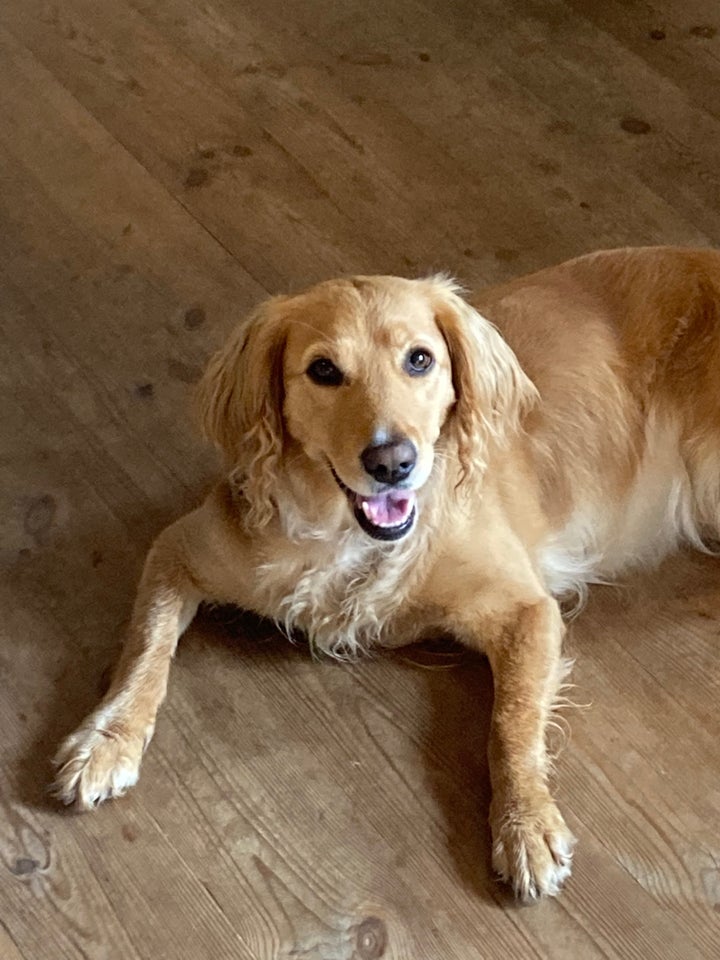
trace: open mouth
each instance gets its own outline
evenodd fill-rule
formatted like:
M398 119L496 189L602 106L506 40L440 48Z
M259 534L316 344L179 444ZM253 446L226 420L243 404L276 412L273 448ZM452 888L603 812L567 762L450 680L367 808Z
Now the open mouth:
M383 541L394 541L400 539L410 531L416 519L416 495L414 490L391 488L377 495L365 496L354 492L346 486L331 467L332 473L338 485L343 491L348 499L356 519L362 529L375 539Z

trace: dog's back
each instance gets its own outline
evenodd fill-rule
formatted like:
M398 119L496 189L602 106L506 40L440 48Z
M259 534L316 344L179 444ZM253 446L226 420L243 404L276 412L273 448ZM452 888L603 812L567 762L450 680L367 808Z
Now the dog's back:
M539 390L541 402L524 426L544 494L544 506L552 532L543 548L542 565L555 592L582 588L582 582L615 577L624 568L656 562L683 540L702 548L708 539L717 538L720 519L720 253L704 250L656 248L610 251L589 255L482 293L473 303L496 325Z

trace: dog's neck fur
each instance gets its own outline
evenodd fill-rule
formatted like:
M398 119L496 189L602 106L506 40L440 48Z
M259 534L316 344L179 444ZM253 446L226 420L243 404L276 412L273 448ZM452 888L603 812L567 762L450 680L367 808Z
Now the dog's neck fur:
M256 586L265 599L263 606L287 634L304 633L314 650L342 659L352 659L376 645L391 646L409 642L416 637L407 627L407 598L426 574L427 543L440 521L435 488L445 482L446 463L442 457L437 459L432 475L418 495L416 526L404 540L385 543L371 539L359 526L327 468L307 461L300 470L297 462L278 479L284 491L276 520L280 537L294 545L292 550L268 551L268 558L257 567ZM396 618L398 594L406 598L402 626Z

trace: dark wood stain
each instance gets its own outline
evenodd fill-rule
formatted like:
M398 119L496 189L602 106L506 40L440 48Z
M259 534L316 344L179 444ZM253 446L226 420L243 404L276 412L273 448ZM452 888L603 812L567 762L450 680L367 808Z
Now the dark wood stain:
M690 34L695 37L706 39L711 39L715 37L717 33L717 28L710 25L699 25L691 27Z
M186 384L193 384L200 378L202 371L197 365L191 364L176 360L168 360L168 373L174 379Z
M521 254L519 250L511 248L497 248L494 252L495 259L501 262L507 263L511 263L517 260Z
M26 876L32 874L40 867L40 863L36 860L31 858L23 857L17 859L12 867L10 867L10 872L16 876Z
M620 127L626 132L636 135L643 135L648 134L651 130L650 124L641 119L633 117L626 117L621 120Z
M564 119L557 119L548 124L547 129L549 133L558 133L567 135L576 131L576 125L571 121Z
M196 188L206 184L209 179L210 175L206 168L198 167L192 167L189 171L185 179L185 186L189 188Z
M185 327L189 330L194 330L202 326L206 320L205 310L201 307L192 307L185 312L183 320Z

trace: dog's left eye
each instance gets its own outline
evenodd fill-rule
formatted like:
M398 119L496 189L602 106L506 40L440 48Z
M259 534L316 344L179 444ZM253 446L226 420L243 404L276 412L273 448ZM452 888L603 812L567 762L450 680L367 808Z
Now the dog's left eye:
M428 371L432 366L434 362L434 357L427 349L421 348L415 348L409 352L406 358L405 365L406 371L412 376L422 375Z
M342 384L344 379L342 372L339 369L330 359L321 357L313 361L309 366L306 371L309 378L316 384L326 386L338 386Z

